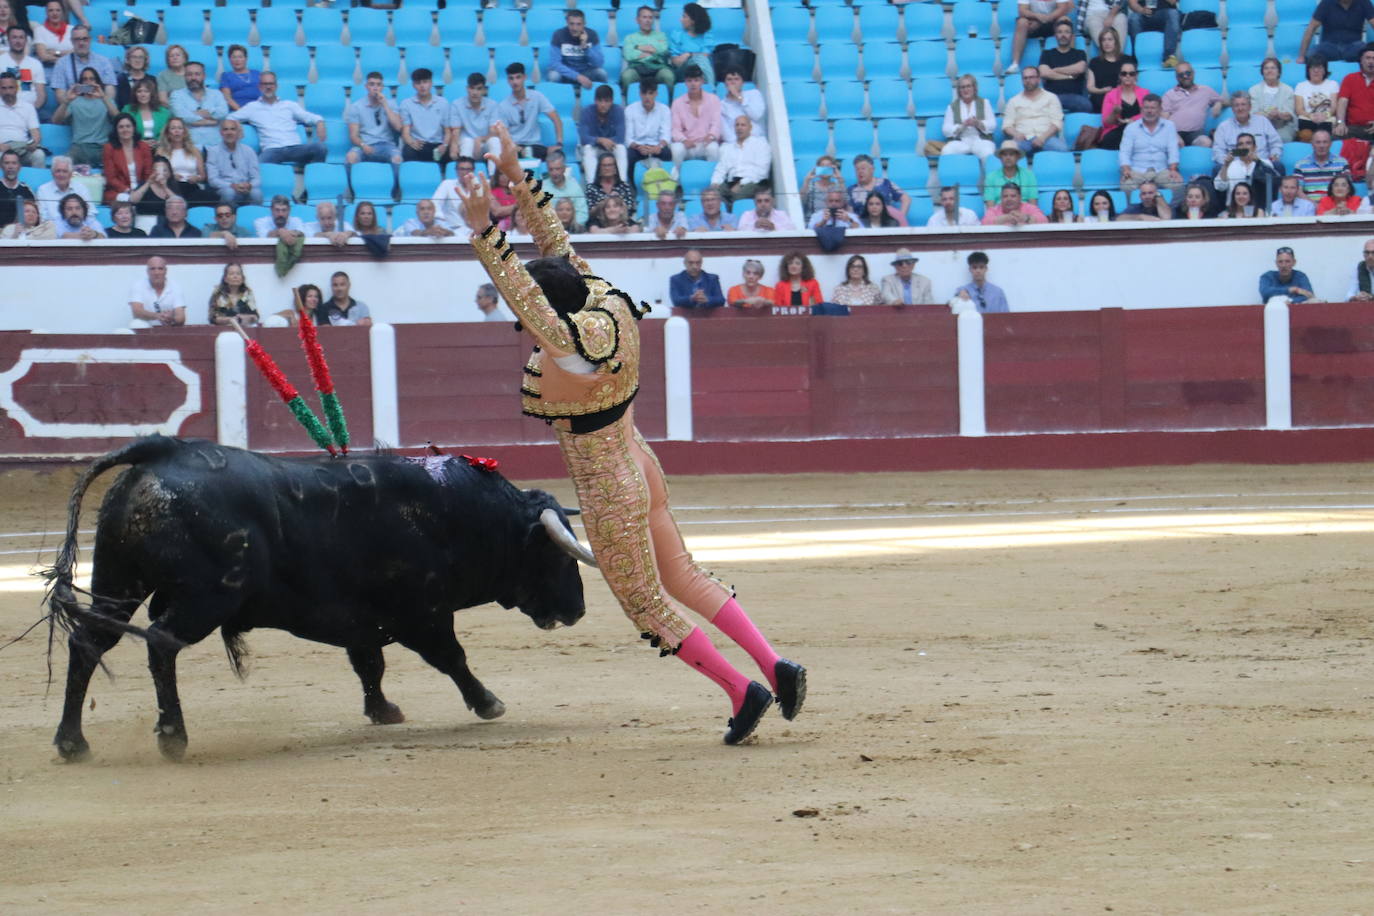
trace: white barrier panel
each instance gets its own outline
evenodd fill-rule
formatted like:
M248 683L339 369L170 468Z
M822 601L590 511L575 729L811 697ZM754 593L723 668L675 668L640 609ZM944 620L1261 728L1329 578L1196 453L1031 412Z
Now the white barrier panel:
M986 434L983 320L982 315L975 310L970 309L957 315L958 386L959 390L960 434L966 436L982 436Z
M1267 427L1271 429L1292 429L1290 319L1287 301L1281 297L1275 297L1266 304L1264 312L1264 338L1266 413Z
M244 345L238 333L225 332L217 336L215 343L215 374L216 396L217 438L221 445L243 448L248 448L246 354Z
M371 371L373 437L378 442L397 447L406 445L400 441L396 347L395 330L390 324L372 324L369 336Z
M693 438L691 359L690 326L688 320L680 316L667 318L664 329L664 344L666 440L689 441Z

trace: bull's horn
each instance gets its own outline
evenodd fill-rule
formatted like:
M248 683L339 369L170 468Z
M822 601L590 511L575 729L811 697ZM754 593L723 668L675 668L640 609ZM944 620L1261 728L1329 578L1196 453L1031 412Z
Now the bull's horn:
M540 515L540 521L554 544L576 560L594 568L598 567L597 561L591 551L579 541L564 525L557 511L551 508L545 508Z

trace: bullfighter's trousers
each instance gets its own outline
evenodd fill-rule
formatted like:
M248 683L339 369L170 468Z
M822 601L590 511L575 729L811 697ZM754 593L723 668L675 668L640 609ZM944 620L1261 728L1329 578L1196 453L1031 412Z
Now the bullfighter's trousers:
M695 628L684 612L689 609L710 620L733 594L693 561L670 511L666 481L656 456L634 427L632 410L614 423L589 434L558 430L559 443L580 502L584 526L601 572L630 620L644 633L653 633L666 648L675 649Z

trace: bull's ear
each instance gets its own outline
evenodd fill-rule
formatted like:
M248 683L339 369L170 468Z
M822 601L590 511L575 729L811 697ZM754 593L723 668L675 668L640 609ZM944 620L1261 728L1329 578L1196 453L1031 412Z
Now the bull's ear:
M557 510L547 507L540 514L539 519L550 540L564 552L578 561L597 569L597 561L589 548L579 542L564 524Z

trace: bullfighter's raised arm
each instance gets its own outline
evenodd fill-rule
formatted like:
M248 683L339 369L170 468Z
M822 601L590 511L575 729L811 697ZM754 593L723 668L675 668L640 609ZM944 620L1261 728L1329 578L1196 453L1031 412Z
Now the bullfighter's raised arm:
M511 186L517 205L542 257L567 256L579 273L592 274L590 266L575 252L567 232L552 207L553 194L542 190L542 182L534 177L533 173L520 167L517 148L504 124L498 122L493 125L493 133L501 142L500 154L486 154L486 158L507 177Z

